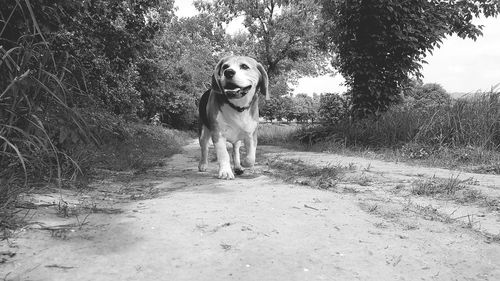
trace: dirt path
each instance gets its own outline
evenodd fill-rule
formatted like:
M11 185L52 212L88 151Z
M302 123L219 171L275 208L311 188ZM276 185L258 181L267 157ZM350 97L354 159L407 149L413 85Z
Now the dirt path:
M140 175L124 174L106 176L93 184L94 190L84 192L68 191L32 196L31 201L38 205L54 202L54 206L40 207L27 215L34 223L14 234L13 238L1 245L0 278L7 280L500 280L500 243L487 240L479 231L494 233L495 225L484 228L484 223L465 229L458 219L444 222L412 209L432 203L434 199L412 197L403 192L393 192L395 186L402 186L414 179L438 174L437 170L333 155L290 152L262 147L269 157L296 157L315 165L348 164L355 168L340 185L354 187L357 192L332 192L284 183L267 176L266 165L258 165L255 172L228 182L214 178L216 166L213 162L206 173L197 172L198 147L194 142L186 147L184 154L174 156L165 166ZM494 197L500 176L465 175L476 177L478 188L488 190ZM483 210L483 216L476 217L498 224L498 212L485 212L480 205L463 206L475 212ZM442 210L458 203L435 200ZM439 177L450 177L454 172L442 170ZM360 176L365 177L363 183L354 180Z

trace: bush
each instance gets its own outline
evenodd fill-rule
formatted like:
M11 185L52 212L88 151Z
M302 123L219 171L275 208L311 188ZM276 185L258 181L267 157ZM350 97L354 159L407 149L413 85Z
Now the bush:
M416 107L411 103L406 103L391 107L388 111L376 118L369 118L358 120L352 120L347 118L341 119L335 123L314 127L306 128L298 133L297 138L308 144L327 141L335 141L350 145L373 147L377 148L384 147L398 148L411 142L421 145L425 145L425 152L429 153L434 150L427 147L481 147L493 150L500 150L500 112L499 93L490 92L476 95L470 98L454 100L449 103L437 104L433 103L423 107ZM407 147L408 153L420 153L418 149Z
M424 84L420 81L411 81L409 88L404 91L404 102L411 104L413 107L426 108L439 105L447 104L451 102L451 97L441 85L436 83L430 83Z
M347 99L337 94L331 93L328 93L320 95L319 108L319 120L326 123L336 123L340 121L340 120L344 120L348 118L349 107Z

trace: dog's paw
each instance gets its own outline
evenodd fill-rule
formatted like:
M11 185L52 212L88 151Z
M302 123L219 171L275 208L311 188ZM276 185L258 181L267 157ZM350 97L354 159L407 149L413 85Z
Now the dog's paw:
M201 172L205 172L207 170L208 164L204 163L200 163L198 166L199 171Z
M234 179L234 175L230 167L223 167L219 169L218 178L221 179Z
M244 172L245 171L241 168L235 168L234 172L235 172L236 175L242 175Z
M241 166L242 165L244 167L248 168L252 168L254 165L255 164L255 160L250 159L247 158L243 159Z

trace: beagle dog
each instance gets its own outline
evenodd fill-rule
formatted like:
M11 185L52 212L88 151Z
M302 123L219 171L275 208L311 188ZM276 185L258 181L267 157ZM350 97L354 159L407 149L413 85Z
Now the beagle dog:
M244 56L227 56L220 60L216 66L213 73L211 88L202 95L199 106L199 141L201 149L201 159L199 163L199 171L206 171L208 163L209 139L211 138L215 148L219 167L218 172L218 177L224 179L235 179L230 163L230 158L226 146L226 140L233 144L233 151L234 173L239 176L244 171L242 167L254 167L257 142L257 128L259 119L258 102L258 91L265 96L266 100L269 100L268 81L268 76L262 65L252 58ZM247 152L246 157L241 164L239 151L242 140L244 142Z

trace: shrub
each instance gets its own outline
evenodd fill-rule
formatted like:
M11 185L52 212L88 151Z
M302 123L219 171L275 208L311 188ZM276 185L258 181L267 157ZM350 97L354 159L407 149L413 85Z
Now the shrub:
M336 123L340 121L348 118L349 107L347 99L337 94L331 93L324 94L320 95L319 108L319 120L326 123Z
M337 122L315 127L310 127L298 132L297 139L309 144L327 141L341 142L347 145L351 145L375 147L401 147L406 144L403 148L413 158L424 158L430 153L442 147L480 147L493 150L500 150L500 114L499 93L491 92L479 94L469 98L454 100L448 103L437 104L421 107L414 107L412 103L405 103L392 107L386 112L375 118L368 118L360 120L352 120L347 118L341 119Z
M409 88L404 91L404 102L408 103L415 107L423 108L446 104L451 103L451 97L441 85L436 83L430 83L424 84L420 81L412 81Z

